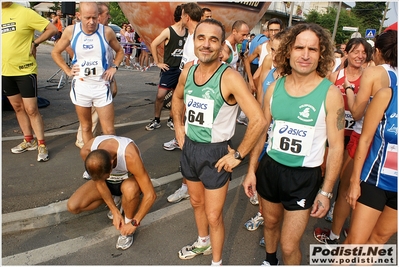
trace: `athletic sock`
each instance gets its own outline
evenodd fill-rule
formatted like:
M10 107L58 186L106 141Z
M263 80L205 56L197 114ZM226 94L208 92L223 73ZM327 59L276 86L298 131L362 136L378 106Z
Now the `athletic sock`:
M183 183L182 184L181 188L186 192L188 191L188 189L187 184Z
M270 265L276 265L278 264L278 260L276 254L276 252L272 253L267 253L266 251L266 261L270 263Z
M206 246L208 246L210 242L210 236L208 235L209 236L201 237L199 235L197 240L199 244L201 247Z
M331 229L330 233L330 237L329 235L330 240L334 240L339 239L340 236L333 233Z
M39 146L43 144L44 146L45 144L45 140L38 140L38 144Z
M158 123L160 123L160 117L155 117L155 121Z
M168 119L168 123L170 121L174 121L173 120L170 116Z
M125 220L124 218L125 222L125 224L127 224L131 222L133 220L131 219L130 219L125 216Z
M33 135L25 135L24 138L26 142L31 142L33 139Z
M221 260L217 262L214 262L213 259L211 265L216 266L222 265L222 260Z

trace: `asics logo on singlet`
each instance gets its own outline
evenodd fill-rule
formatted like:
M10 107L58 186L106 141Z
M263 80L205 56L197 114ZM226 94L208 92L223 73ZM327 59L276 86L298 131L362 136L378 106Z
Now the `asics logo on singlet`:
M205 110L207 109L207 104L202 103L194 101L192 98L188 103L188 107L192 107Z
M85 66L87 67L96 66L98 65L98 61L84 61L83 63L82 61L81 67L85 67Z
M306 137L307 131L303 131L305 130L291 128L287 125L284 125L279 131L280 134L282 134L286 132L291 135L303 137Z
M390 116L390 118L398 118L398 114L396 113L392 113Z
M83 44L83 49L85 50L89 50L94 48L94 46L92 45L87 45Z

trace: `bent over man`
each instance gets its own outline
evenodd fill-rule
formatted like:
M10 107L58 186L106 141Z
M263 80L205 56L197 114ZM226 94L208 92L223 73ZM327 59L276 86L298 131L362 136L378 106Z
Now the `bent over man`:
M125 250L131 246L133 242L133 235L142 220L149 211L156 198L156 194L148 174L144 166L139 149L132 139L123 137L108 135L103 135L95 138L86 143L80 152L82 157L85 162L85 167L92 179L84 184L72 195L67 204L68 210L72 213L77 214L84 211L92 210L104 203L109 207L113 218L113 225L120 231L120 235L116 244L116 248ZM112 195L117 196L121 196L124 213L124 218L114 202Z

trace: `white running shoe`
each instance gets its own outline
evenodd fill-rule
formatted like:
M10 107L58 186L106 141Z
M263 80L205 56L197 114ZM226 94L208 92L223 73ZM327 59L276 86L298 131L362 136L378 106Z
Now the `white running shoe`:
M121 235L119 236L116 244L116 248L119 249L125 250L129 248L133 243L133 234L125 236L123 235Z
M208 255L212 254L212 249L211 244L210 244L206 246L202 247L198 245L198 241L195 241L194 244L185 246L178 252L179 258L184 260L187 259L191 259L198 255L204 254L202 255Z
M168 151L171 151L177 148L180 148L176 139L174 138L170 141L166 142L163 144L163 148Z
M250 203L254 205L259 205L259 202L257 192L255 192L254 196L250 197Z
M248 118L246 117L240 116L237 118L237 122L240 124L247 126L248 124Z
M91 176L87 173L89 172L85 171L84 172L82 176L83 179L90 180L91 178Z
M161 126L160 122L158 122L154 119L144 128L148 131L152 131L152 130L160 128Z
M36 139L33 139L29 142L28 142L24 139L20 144L12 148L11 147L11 152L15 154L24 153L22 152L28 151L32 151L37 149L38 145Z
M175 203L179 202L184 199L188 199L190 197L187 191L188 190L185 190L181 187L174 192L176 193L174 193L167 198L167 201L171 203Z
M172 119L168 119L167 124L168 127L173 131L174 131L174 124Z
M247 230L252 231L257 230L259 226L264 224L264 219L261 213L258 211L256 215L248 220L244 225Z

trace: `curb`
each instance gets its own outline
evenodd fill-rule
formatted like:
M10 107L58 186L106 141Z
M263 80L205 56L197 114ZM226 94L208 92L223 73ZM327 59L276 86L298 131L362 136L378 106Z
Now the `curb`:
M56 225L69 220L74 219L91 214L103 211L106 208L98 208L92 211L76 214L71 214L67 209L67 200L63 200L55 203L52 203L46 206L25 210L4 214L2 216L2 234L11 234L17 232L47 227ZM179 172L156 179L151 179L154 188L156 188L169 183L183 178L180 172Z

